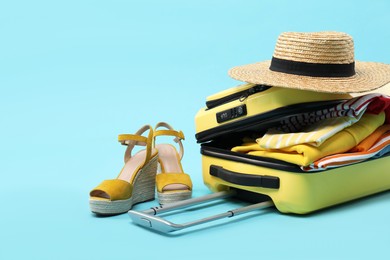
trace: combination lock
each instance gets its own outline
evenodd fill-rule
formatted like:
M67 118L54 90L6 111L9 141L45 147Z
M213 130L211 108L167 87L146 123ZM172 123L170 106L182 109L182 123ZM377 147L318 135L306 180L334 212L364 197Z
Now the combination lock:
M217 113L216 115L217 121L218 123L222 123L239 117L244 116L247 114L246 105L241 105L236 107Z

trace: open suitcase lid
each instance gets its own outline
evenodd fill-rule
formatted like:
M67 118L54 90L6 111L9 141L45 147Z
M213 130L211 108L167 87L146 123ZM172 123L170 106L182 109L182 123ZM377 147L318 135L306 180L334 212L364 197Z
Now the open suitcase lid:
M206 100L206 107L202 108L197 114L195 118L196 130L196 138L198 143L207 142L228 134L247 131L255 131L259 132L264 131L269 128L277 126L281 121L300 114L318 111L330 107L352 97L348 94L338 94L317 92L250 84L245 84L218 93L208 97Z

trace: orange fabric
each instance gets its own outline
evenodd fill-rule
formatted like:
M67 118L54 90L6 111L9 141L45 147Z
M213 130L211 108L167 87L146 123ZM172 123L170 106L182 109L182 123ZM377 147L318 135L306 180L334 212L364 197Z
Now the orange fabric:
M356 146L349 151L350 152L361 152L368 151L381 136L388 131L390 131L390 124L385 124L376 129L373 133L366 138Z
M317 161L307 166L301 167L303 171L318 171L337 167L344 166L367 160L371 158L378 158L390 152L390 131L387 131L377 139L375 143L367 151L353 152L349 152L341 154L336 154L324 157Z

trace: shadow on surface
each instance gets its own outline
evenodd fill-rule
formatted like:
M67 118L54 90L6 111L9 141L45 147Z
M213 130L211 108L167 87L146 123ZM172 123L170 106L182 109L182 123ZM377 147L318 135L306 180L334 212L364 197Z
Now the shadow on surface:
M298 214L288 214L280 213L286 215L299 218L314 217L321 215L328 214L340 213L345 212L352 209L356 209L375 204L379 203L388 202L390 201L390 189L389 191L385 191L378 193L359 198L339 204L322 209L321 209L317 211L302 215Z

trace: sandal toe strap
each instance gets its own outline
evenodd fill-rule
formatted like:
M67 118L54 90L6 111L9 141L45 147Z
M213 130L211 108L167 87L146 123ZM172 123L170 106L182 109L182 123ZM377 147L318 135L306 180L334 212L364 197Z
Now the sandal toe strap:
M184 173L161 173L156 176L156 180L157 188L158 192L163 192L164 187L171 184L182 184L188 187L189 190L192 190L192 183L191 179L189 175Z
M106 198L112 201L117 200L122 200L131 198L133 186L128 182L120 179L113 179L111 180L105 180L90 192L90 196L93 197L97 197Z

